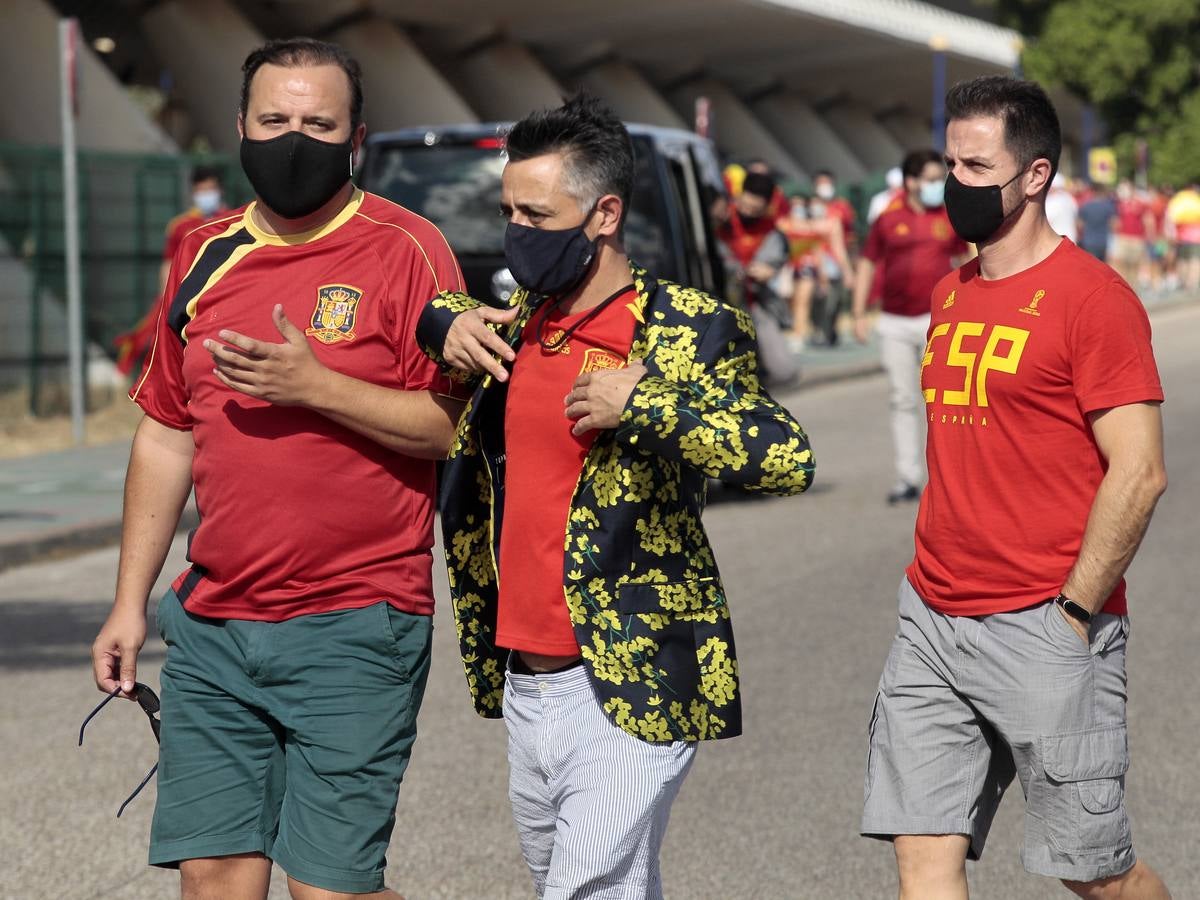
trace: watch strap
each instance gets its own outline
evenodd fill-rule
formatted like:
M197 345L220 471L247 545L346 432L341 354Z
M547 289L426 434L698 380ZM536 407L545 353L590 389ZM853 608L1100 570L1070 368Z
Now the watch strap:
M1062 608L1066 614L1082 622L1090 624L1093 618L1093 614L1079 604L1069 598L1061 592L1051 599Z

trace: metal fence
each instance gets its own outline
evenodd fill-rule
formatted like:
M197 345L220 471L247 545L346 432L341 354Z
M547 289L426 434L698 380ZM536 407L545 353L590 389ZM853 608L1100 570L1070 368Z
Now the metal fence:
M86 356L92 363L115 354L114 339L138 322L155 300L167 222L189 205L189 174L194 165L214 166L223 172L227 203L239 204L251 196L240 167L228 158L82 151L79 155L80 237ZM62 165L60 149L0 143L0 389L27 390L31 409L36 415L49 411L67 378Z

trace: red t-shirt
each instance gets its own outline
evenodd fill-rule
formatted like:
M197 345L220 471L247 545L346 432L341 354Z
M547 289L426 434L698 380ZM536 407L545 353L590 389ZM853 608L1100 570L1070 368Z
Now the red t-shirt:
M887 313L905 316L923 315L930 313L930 296L934 287L952 268L952 259L967 252L967 246L953 231L944 207L917 212L905 201L884 212L872 225L864 252L865 257L883 269L881 290L882 310Z
M500 647L540 654L564 656L579 653L564 595L564 548L570 504L586 457L598 433L592 429L577 437L571 433L574 422L566 417L564 401L578 375L591 371L624 368L632 345L636 322L630 303L636 295L631 287L578 329L556 350L545 350L538 341L539 330L547 345L555 345L566 330L586 317L588 311L565 317L550 310L542 327L542 313L535 314L523 334L509 385L505 416L506 467L504 517L499 550L499 595L496 642Z
M270 316L277 301L323 364L344 374L396 390L452 392L450 383L418 349L413 333L423 305L441 289L462 290L461 274L445 239L430 222L379 197L356 190L348 206L321 229L280 239L256 228L249 211L189 233L174 261L152 351L131 396L150 417L172 428L191 431L194 439L193 478L201 521L189 544L191 567L174 582L189 611L209 617L277 621L300 615L361 607L382 600L410 613L431 614L433 607L431 578L435 463L393 452L315 412L256 400L221 384L202 342L224 328L276 344L282 340Z
M855 229L856 215L854 208L847 199L840 197L835 197L827 201L822 201L825 205L827 215L841 222L843 228L845 241L848 247L854 244L856 237Z
M166 239L164 243L162 258L169 261L173 260L187 234L202 225L221 219L228 218L231 214L231 210L222 210L211 216L205 217L197 207L193 207L178 215L171 220L166 227Z
M1150 209L1149 205L1137 197L1124 200L1119 200L1117 206L1118 223L1116 231L1120 236L1138 238L1145 238L1147 234L1145 216Z
M915 537L916 555L906 572L915 590L933 608L945 614L976 616L1025 609L1057 594L1078 557L1089 512L1106 467L1086 416L1103 409L1164 398L1152 352L1149 319L1131 288L1110 269L1065 238L1049 257L1026 271L990 282L979 278L977 259L938 282L921 379L927 406L929 483L921 499ZM1123 615L1127 607L1123 580L1104 604L1104 611Z

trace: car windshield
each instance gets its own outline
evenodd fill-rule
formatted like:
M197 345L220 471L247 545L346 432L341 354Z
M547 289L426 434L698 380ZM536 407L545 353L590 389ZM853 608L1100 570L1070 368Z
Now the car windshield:
M457 255L503 255L504 221L499 212L504 156L493 146L445 143L428 146L421 144L385 144L374 149L363 186L431 220L439 227ZM667 254L660 210L661 202L651 167L651 150L635 137L635 191L626 222L625 241L630 256L653 269Z

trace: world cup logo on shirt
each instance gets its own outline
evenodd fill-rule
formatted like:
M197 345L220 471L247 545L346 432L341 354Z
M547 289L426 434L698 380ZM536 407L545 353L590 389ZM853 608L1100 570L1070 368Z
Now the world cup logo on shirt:
M311 318L311 326L304 332L325 344L331 344L341 341L353 341L356 336L354 329L357 307L363 295L361 290L345 285L327 285L317 288L317 303Z

